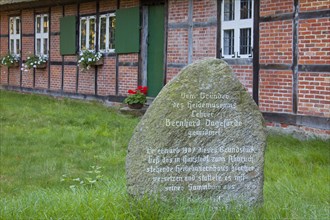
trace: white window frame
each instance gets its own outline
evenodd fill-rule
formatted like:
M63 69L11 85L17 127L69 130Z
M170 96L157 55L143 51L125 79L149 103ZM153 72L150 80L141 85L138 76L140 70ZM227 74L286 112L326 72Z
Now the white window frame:
M35 54L37 55L48 56L49 48L49 15L47 14L38 14L40 15L36 15L35 20ZM46 16L47 18L47 29L45 33L44 29L44 20ZM40 18L40 33L38 33L38 18ZM38 51L38 47L37 44L38 39L40 39L40 51ZM45 54L44 42L47 38L46 52Z
M79 45L80 51L87 50L91 50L95 51L96 45L96 34L94 36L94 49L91 49L90 45L89 44L90 26L90 19L94 19L95 23L94 28L94 33L96 33L96 17L95 15L91 16L84 16L80 17L80 21L79 36ZM86 20L86 34L85 38L86 42L86 49L82 49L82 43L81 45L82 39L82 20Z
M21 20L19 16L14 16L16 17L9 17L9 48L10 54L20 55L21 47ZM13 34L11 31L11 24L13 21ZM19 33L16 33L16 28L18 24L19 29L18 30ZM14 41L14 46L12 49L12 45L11 42ZM17 49L17 42L18 44L18 52Z
M115 13L108 13L110 14L105 14L100 16L99 19L99 40L98 38L99 51L105 53L113 53L115 52L115 48L109 48L110 44L110 34L109 30L111 18L115 17ZM101 44L101 20L102 18L106 18L106 45L105 43L106 48L100 48Z
M252 56L253 40L253 26L254 4L254 0L252 0L251 13L251 18L247 19L240 19L240 14L241 0L234 0L235 4L234 10L235 10L234 14L234 18L233 20L225 21L224 18L224 0L222 0L221 13L221 36L222 54L221 54L223 58L247 58ZM240 54L240 29L244 29L246 28L250 28L251 30L251 54ZM226 31L227 30L234 30L234 54L232 55L225 55L224 52L224 31Z

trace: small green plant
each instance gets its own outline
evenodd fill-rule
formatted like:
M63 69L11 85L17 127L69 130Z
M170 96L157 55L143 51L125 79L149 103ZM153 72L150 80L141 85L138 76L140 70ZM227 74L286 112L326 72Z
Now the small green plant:
M22 64L22 66L21 70L26 71L28 71L28 69L35 68L37 68L44 64L48 61L48 56L46 55L32 55L28 56L25 62L25 63Z
M68 182L71 184L70 187L72 190L76 190L75 189L78 185L85 186L93 187L96 183L101 181L103 180L103 176L101 173L101 171L102 167L96 166L91 166L91 170L87 171L87 175L81 178L79 177L76 178L68 177L67 174L62 175L61 179L59 180L62 182Z
M100 61L102 58L102 53L93 51L93 50L85 50L80 53L78 61L78 66L79 66L84 70L89 70L91 66L96 65L98 61Z
M145 104L147 100L146 97L148 89L148 87L146 86L139 86L134 90L128 90L128 94L129 94L127 98L125 98L124 103L129 104L127 105L138 104Z
M1 64L8 67L11 67L18 63L20 59L19 55L13 54L8 54L1 59Z

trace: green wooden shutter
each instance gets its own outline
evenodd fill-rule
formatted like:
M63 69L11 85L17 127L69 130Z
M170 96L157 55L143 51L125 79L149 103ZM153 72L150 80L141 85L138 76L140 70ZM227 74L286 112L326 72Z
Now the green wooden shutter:
M136 7L132 8L118 9L116 12L116 17L115 40L115 52L118 53L128 53L139 52L140 44L139 46L140 40L140 15L139 8Z
M65 16L60 19L60 51L61 55L74 55L76 52L76 16Z

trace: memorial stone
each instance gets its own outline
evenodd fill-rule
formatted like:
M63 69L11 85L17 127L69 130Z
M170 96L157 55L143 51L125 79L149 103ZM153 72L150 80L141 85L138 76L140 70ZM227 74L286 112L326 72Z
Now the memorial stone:
M162 89L137 126L129 143L126 164L127 185L128 193L135 196L148 195L160 195L164 197L186 196L190 199L208 199L212 201L225 204L234 201L251 205L261 202L263 198L263 179L264 153L266 142L263 117L257 106L243 86L232 72L231 68L223 61L215 58L208 58L187 66Z

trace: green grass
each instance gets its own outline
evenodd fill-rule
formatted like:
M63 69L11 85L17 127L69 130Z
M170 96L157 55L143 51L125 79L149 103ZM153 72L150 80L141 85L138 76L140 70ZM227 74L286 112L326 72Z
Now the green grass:
M124 165L127 144L133 130L139 120L117 114L114 109L106 108L97 102L85 103L69 100L58 100L43 96L27 95L18 94L1 91L0 117L1 127L1 165L0 169L1 177L1 194L15 195L29 189L60 187L58 178L64 175L80 177L93 166L101 166L104 173L110 173L115 176L121 176L124 172Z
M328 219L330 215L330 142L318 140L300 141L288 136L269 136L265 159L264 205L252 209L245 207L220 207L216 209L208 203L195 203L180 199L165 202L156 199L144 198L138 201L127 195L125 181L125 160L127 144L139 119L119 114L116 109L107 108L96 102L85 102L32 95L27 95L4 91L0 92L0 219L161 219L289 219Z

